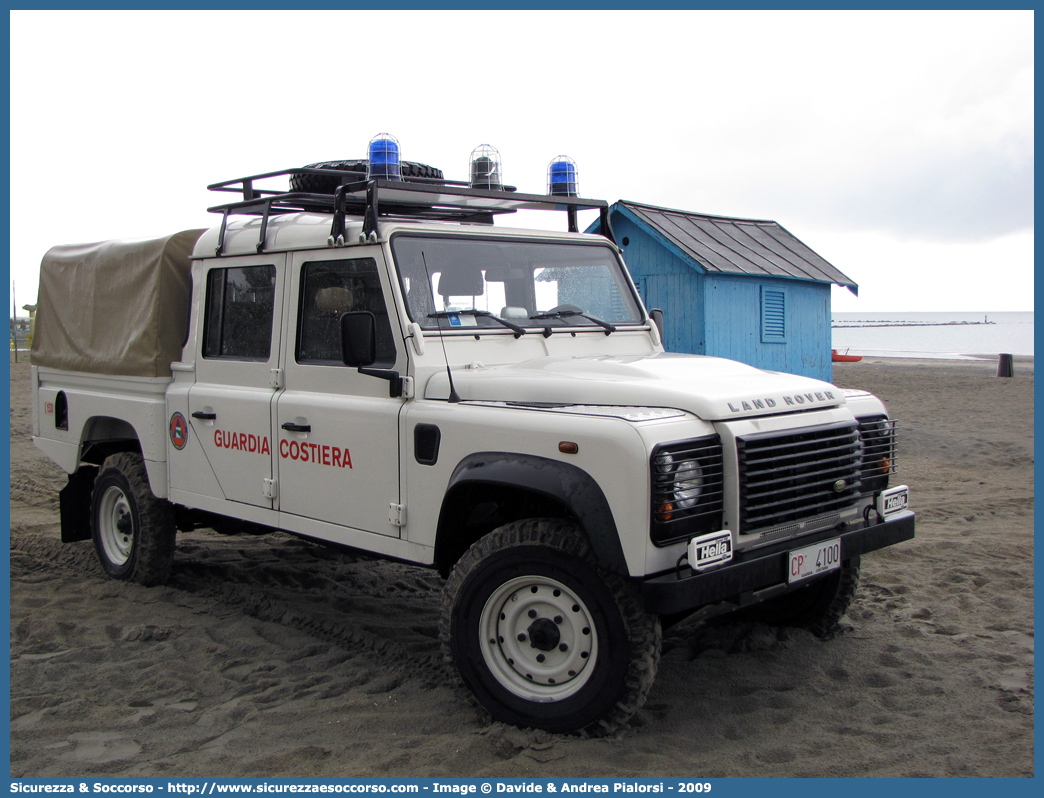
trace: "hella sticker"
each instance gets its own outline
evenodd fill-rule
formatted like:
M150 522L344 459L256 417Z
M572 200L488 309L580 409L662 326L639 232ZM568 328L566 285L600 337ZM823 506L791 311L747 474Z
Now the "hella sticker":
M688 561L691 568L697 572L716 565L730 561L733 557L732 536L730 530L721 530L694 538L688 543Z
M878 496L876 506L877 511L883 518L893 514L907 509L909 504L908 491L908 486L902 485L884 491Z

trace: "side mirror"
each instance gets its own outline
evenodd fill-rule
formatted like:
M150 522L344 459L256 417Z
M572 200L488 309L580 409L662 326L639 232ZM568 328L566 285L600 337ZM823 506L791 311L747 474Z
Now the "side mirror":
M663 341L664 327L664 320L663 311L658 308L654 308L649 311L649 316L658 329L661 341Z
M340 318L340 323L342 354L342 360L345 365L353 367L366 367L372 365L376 360L376 322L374 314L369 311L353 311L343 314Z

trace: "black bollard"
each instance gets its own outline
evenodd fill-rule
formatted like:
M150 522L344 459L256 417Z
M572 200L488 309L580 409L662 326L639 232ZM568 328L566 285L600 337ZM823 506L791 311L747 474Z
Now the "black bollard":
M1013 355L1003 353L999 355L999 359L997 375L999 377L1013 377Z

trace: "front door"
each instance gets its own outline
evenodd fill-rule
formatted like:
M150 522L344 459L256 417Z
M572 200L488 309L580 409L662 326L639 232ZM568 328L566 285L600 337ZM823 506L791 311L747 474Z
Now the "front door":
M399 504L399 456L398 421L403 399L389 397L389 383L342 364L339 318L348 311L367 310L376 316L378 360L374 367L406 371L406 356L396 314L388 314L389 288L380 247L352 248L350 257L343 251L294 253L291 257L288 307L289 318L285 360L285 390L277 397L275 427L280 511L369 532L399 536L399 527L389 520L389 505Z

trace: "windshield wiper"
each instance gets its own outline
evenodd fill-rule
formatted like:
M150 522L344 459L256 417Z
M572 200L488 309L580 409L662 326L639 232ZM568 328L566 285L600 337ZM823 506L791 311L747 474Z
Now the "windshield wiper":
M453 315L466 315L476 317L483 317L490 318L507 328L513 331L516 339L522 335L526 334L526 330L522 327L506 320L488 311L473 309L463 309L465 310L441 311L427 314L429 318L447 318Z
M579 310L554 310L531 315L529 319L541 319L558 318L562 319L579 316L599 326L605 330L605 334L608 335L617 330L615 326L605 321L593 316L587 314Z

